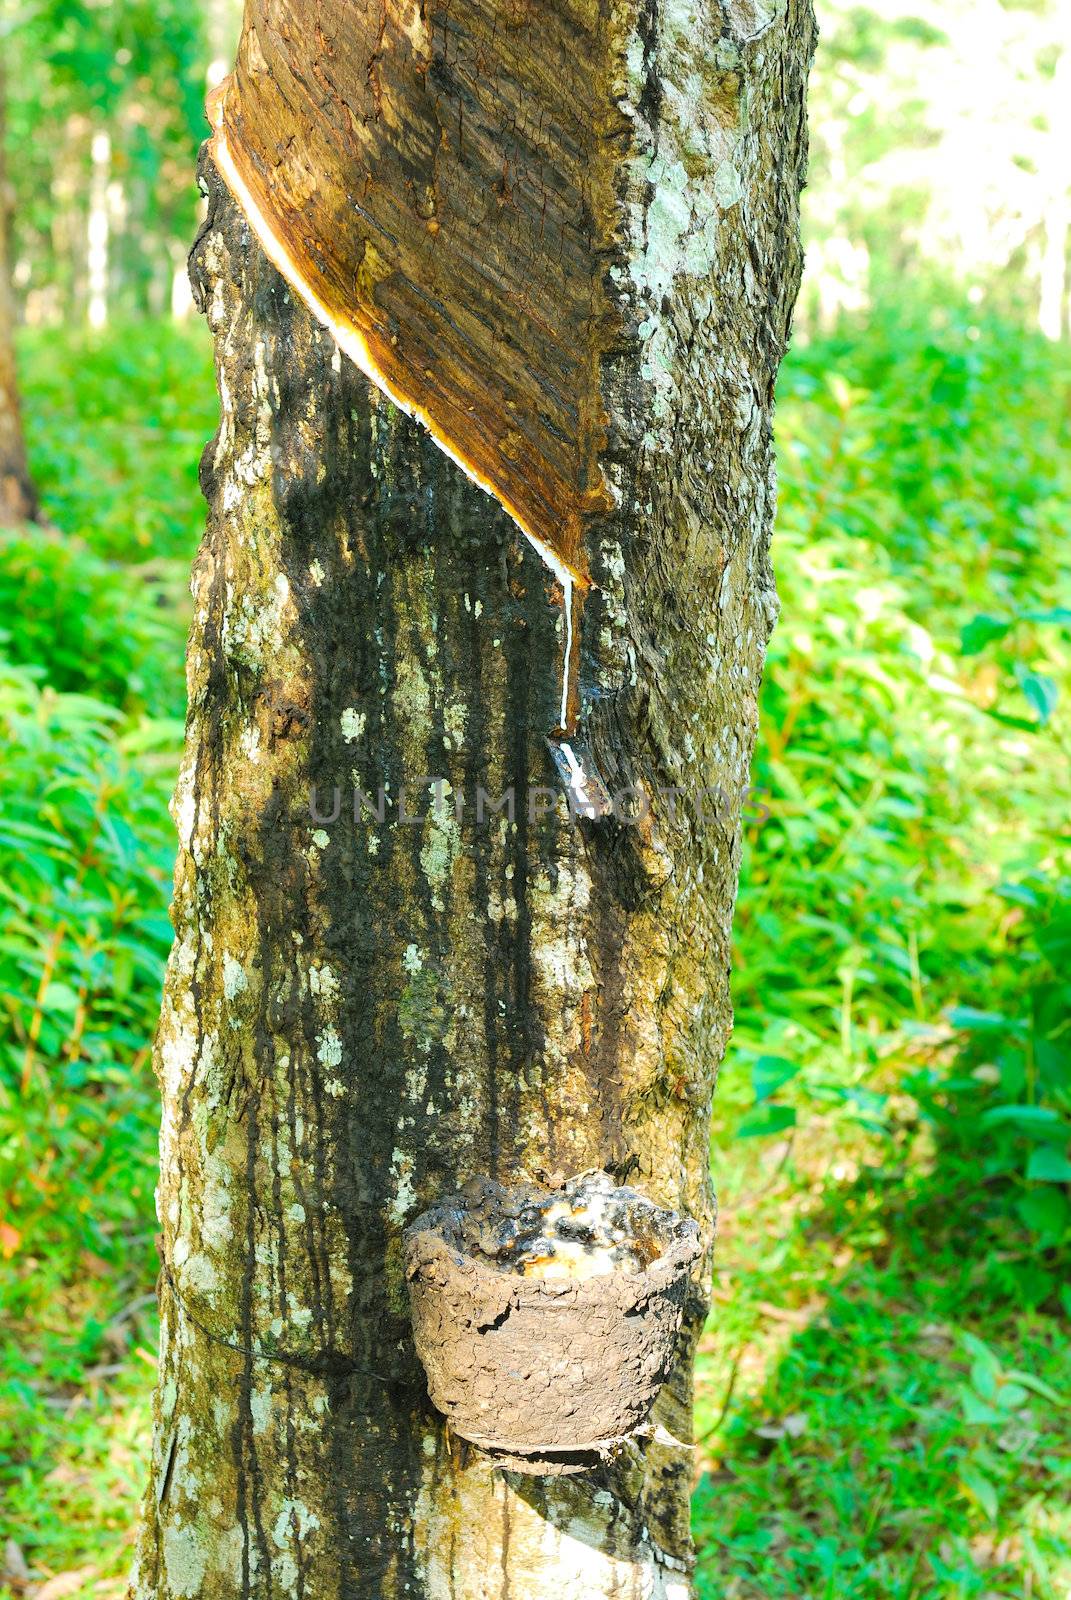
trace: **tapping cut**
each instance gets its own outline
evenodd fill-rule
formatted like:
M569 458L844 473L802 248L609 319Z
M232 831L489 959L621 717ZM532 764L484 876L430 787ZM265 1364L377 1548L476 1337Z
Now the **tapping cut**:
M321 0L315 30L304 25L297 0L250 0L234 73L209 97L215 162L269 258L352 360L394 403L426 426L443 451L504 507L562 587L563 659L558 735L574 731L579 709L575 672L579 614L590 583L585 531L614 504L602 463L607 441L601 386L604 359L620 332L621 310L609 292L608 259L620 226L614 141L625 127L616 57L601 9L583 5L506 8L489 0L354 7L345 0Z

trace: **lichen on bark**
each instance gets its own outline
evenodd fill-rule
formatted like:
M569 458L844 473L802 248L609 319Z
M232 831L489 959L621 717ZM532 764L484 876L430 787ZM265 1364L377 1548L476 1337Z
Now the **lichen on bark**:
M553 578L509 516L341 356L329 335L270 265L209 160L203 168L209 216L193 253L193 280L216 341L222 424L201 465L210 523L195 569L186 753L173 808L179 832L171 953L156 1053L163 1100L160 1191L162 1335L153 1460L132 1586L134 1600L375 1597L676 1600L688 1593L691 1363L708 1304L705 1273L692 1281L674 1370L655 1406L654 1427L598 1472L551 1482L503 1473L447 1432L430 1406L410 1335L401 1235L408 1219L473 1176L552 1182L588 1168L605 1169L714 1232L706 1130L715 1075L730 1029L729 938L758 681L775 606L769 563L772 393L799 274L797 215L812 18L803 0L779 8L653 6L631 40L619 180L622 227L609 272L627 330L600 370L617 505L588 530L593 590L580 639L583 745L611 794L628 789L646 819L573 819L544 735L557 723L564 621ZM430 800L419 779L436 779L446 806L418 823ZM734 802L730 819L702 794L717 787ZM478 801L514 790L514 815Z

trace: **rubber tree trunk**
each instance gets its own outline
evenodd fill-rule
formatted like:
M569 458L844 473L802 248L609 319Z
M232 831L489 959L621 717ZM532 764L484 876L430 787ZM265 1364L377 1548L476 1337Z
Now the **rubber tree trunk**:
M15 316L10 283L10 230L11 201L5 161L6 131L6 89L4 64L0 60L0 526L16 524L37 519L37 499L29 474L21 418L15 360Z
M556 578L507 513L352 365L269 262L210 160L202 166L209 215L192 257L195 288L215 338L222 419L201 466L210 524L195 567L186 754L173 808L180 835L170 956L156 1056L163 1098L160 1190L162 1335L153 1460L133 1580L134 1597L582 1600L688 1594L692 1358L707 1310L707 1273L695 1274L675 1364L648 1429L601 1469L568 1479L506 1474L446 1430L430 1406L411 1338L400 1234L420 1208L476 1176L551 1181L597 1167L696 1217L713 1245L707 1126L715 1075L730 1030L730 929L760 672L776 606L768 553L773 503L770 410L800 270L797 212L804 157L803 95L813 36L809 8L792 0L783 9L652 9L633 56L645 95L621 167L672 259L631 292L627 249L615 271L655 325L656 374L637 357L616 412L620 502L589 530L576 746L621 813L571 817L556 744L567 628ZM705 218L703 249L687 252L697 206ZM697 126L726 135L710 162Z

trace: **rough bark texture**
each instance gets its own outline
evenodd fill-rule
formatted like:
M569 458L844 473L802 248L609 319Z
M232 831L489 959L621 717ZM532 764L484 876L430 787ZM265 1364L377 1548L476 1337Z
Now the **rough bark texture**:
M38 514L37 498L29 475L19 406L14 343L15 319L10 287L9 227L11 200L5 164L5 110L6 104L4 66L0 60L0 526L35 520Z
M148 1597L481 1600L648 1600L687 1594L691 1356L707 1310L705 1272L691 1279L675 1367L656 1404L657 1432L629 1444L615 1465L571 1479L506 1475L447 1431L429 1404L411 1333L401 1232L418 1212L475 1177L545 1181L600 1167L714 1232L707 1126L716 1068L728 1037L730 924L739 860L739 796L747 778L763 652L776 608L767 552L772 512L771 402L800 268L796 209L804 159L803 101L813 22L804 0L773 9L652 7L631 49L619 178L629 224L608 270L628 308L628 336L602 373L602 404L620 442L611 470L618 507L589 530L586 560L595 581L581 638L582 742L611 794L629 786L645 820L571 820L544 734L556 724L564 623L551 575L509 516L354 368L270 264L210 165L208 221L194 253L194 280L215 336L223 421L202 465L210 526L195 568L187 749L174 809L180 837L171 957L156 1053L164 1104L160 1194L163 1323L155 1446L132 1593ZM387 796L384 821L353 807L353 787ZM514 818L477 803L514 787ZM715 785L735 801L730 819L702 793ZM418 783L440 778L441 808Z

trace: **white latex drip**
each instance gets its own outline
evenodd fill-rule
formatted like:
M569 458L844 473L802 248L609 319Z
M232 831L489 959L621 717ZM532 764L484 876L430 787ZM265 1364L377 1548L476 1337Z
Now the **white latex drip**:
M565 640L562 677L562 688L560 724L564 732L568 727L568 705L573 634L572 612L573 592L572 576L568 575L563 582L565 629Z
M585 774L569 743L562 740L559 747L566 761L570 774L569 787L575 798L576 810L591 819L597 816L598 809L588 792Z

